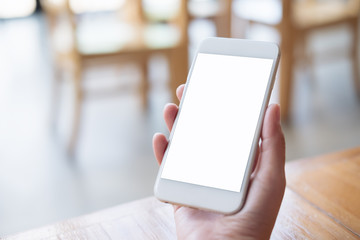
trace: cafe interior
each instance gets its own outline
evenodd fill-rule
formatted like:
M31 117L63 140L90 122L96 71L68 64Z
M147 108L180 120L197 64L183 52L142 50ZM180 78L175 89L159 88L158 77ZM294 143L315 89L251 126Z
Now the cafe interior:
M360 113L359 24L360 0L101 0L0 0L0 237L11 235L154 195L153 188L158 169L152 148L152 137L156 132L168 133L163 117L163 107L170 102L178 103L175 92L178 85L186 82L188 71L199 43L207 37L227 37L276 42L280 47L282 54L274 88L270 102L281 105L281 123L286 141L286 162L327 154L360 146Z

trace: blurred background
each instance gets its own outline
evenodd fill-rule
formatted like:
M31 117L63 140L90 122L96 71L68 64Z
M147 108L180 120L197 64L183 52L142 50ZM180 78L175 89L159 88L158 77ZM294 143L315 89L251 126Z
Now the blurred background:
M327 153L360 145L360 87L358 50L359 43L359 0L105 0L101 1L89 0L0 0L0 236L12 234L152 195L153 186L158 167L152 154L151 139L155 132L168 132L162 117L163 106L174 99L175 88L184 81L198 43L206 37L213 36L244 38L277 42L281 45L282 59L271 102L282 103L282 122L287 144L287 161Z

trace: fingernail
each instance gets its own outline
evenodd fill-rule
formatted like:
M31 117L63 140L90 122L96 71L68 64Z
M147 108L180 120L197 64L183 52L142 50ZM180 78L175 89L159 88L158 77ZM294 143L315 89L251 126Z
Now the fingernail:
M155 132L157 133L154 133L153 138L154 139L158 136L163 134L159 132Z
M166 103L163 108L163 112L165 112L166 109L171 105L173 105L173 103Z

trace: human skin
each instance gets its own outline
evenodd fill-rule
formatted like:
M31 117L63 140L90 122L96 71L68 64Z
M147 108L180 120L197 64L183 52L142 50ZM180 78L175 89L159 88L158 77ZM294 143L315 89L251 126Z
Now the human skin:
M268 107L266 111L261 133L261 144L258 150L256 162L251 177L247 198L243 208L237 213L233 215L227 215L174 205L174 212L176 228L178 239L269 239L281 204L286 184L284 168L285 162L285 142L280 123L280 109L279 105L273 104ZM160 133L156 133L153 138L153 146L155 157L160 165L168 143L167 137ZM178 106L174 104L167 104L164 109L164 118L169 131L171 131L176 116L178 112ZM177 97L181 100L184 88L184 84L177 88Z

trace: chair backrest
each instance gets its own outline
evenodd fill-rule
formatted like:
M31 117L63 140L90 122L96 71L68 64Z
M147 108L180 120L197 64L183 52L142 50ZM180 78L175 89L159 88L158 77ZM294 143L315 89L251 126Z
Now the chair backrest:
M233 11L241 18L267 25L277 26L280 24L291 24L295 25L300 23L300 27L303 21L305 27L318 24L320 25L331 20L334 21L341 21L347 18L351 18L358 17L360 10L360 0L280 0L234 0L234 7Z
M180 35L180 45L187 43L188 37L187 31L188 23L187 0L135 0L139 3L137 5L139 8L138 13L140 13L144 24L148 22L149 23L166 23L171 24L175 26L179 29ZM134 0L128 0L132 2Z
M215 24L216 30L216 35L222 37L231 37L231 32L232 4L233 0L187 0L187 4L189 19L191 20L204 19L209 20Z
M335 24L348 21L352 21L358 18L360 10L360 0L339 0L323 1L307 0L305 1L297 1L294 5L294 13L293 17L296 25L302 29L321 27L327 25Z
M114 16L118 15L118 17L126 22L145 27L152 22L160 22L160 26L164 24L168 24L176 26L175 30L176 36L176 41L168 45L168 47L187 46L188 39L187 30L188 23L187 14L187 0L172 0L176 7L173 11L173 13L166 18L162 17L158 18L153 14L153 16L146 8L145 10L146 4L143 0L127 0L118 10L111 13ZM82 31L76 31L82 29L78 29L77 19L89 16L92 19L92 14L87 15L84 13L78 16L74 12L71 8L70 0L62 0L58 1L48 0L42 0L42 4L50 22L51 22L50 27L51 31L56 29L56 24L59 24L59 19L67 24L66 30L67 40L66 54L76 58L79 57L80 52L93 53L91 50L82 44L78 45L79 41L82 43L83 36ZM160 40L160 48L166 47L167 45L162 45ZM57 47L56 45L55 49L60 49L63 47ZM150 44L149 47L153 47L156 45ZM82 47L79 52L78 47ZM157 0L152 0L156 3ZM154 34L151 33L149 36Z

